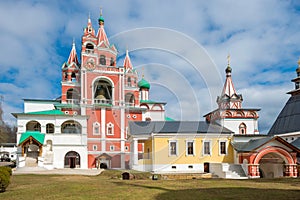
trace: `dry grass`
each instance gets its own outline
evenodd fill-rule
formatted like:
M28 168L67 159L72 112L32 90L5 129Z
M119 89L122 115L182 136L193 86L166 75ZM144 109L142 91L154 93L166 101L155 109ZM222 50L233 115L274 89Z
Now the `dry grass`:
M90 199L173 199L253 199L257 200L264 199L300 199L300 179L267 179L245 180L199 179L201 180L160 180L154 181L149 179L150 173L141 173L131 172L140 179L132 180L120 180L122 172L114 170L108 170L97 176L76 176L54 175L16 175L12 176L11 182L6 192L0 194L0 199L10 200L11 199Z

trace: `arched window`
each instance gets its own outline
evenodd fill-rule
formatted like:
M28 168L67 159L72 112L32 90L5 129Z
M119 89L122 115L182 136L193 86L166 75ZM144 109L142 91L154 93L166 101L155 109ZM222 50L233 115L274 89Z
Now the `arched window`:
M134 103L135 99L133 94L129 93L128 92L125 96L125 104L128 106L134 106Z
M94 122L96 123L93 123L93 134L95 135L99 135L100 133L100 124L98 122Z
M127 80L127 86L131 87L132 86L131 81L131 77L128 77Z
M41 126L39 122L35 121L31 121L27 123L26 126L26 131L41 131Z
M79 103L79 92L76 90L72 88L68 90L67 93L67 103L71 104L75 104Z
M71 77L71 81L73 82L77 82L76 76L75 72L72 72Z
M246 134L247 130L247 128L246 124L242 123L239 125L239 134Z
M100 55L100 65L106 65L106 57L104 55Z
M107 135L114 135L114 126L110 121L107 125Z
M94 45L93 45L89 43L86 45L86 51L85 49L86 53L93 53L94 51Z
M46 133L54 133L54 124L50 123L46 124Z
M65 156L65 160L64 164L65 168L80 168L80 156L77 152L73 151L68 152Z
M87 49L93 50L94 48L94 46L90 43L89 42L86 46L86 50Z
M114 58L111 57L110 62L110 66L114 66L115 65Z
M77 134L81 133L81 125L77 122L73 120L71 120L64 122L61 126L61 133Z
M97 104L112 104L112 86L108 81L104 80L99 80L94 83L94 103Z
M52 151L52 140L47 140L46 143L47 149L48 151Z

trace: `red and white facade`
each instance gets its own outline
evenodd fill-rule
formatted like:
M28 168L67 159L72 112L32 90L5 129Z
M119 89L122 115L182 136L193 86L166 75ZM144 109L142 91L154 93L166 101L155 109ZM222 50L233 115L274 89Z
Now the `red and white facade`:
M118 52L115 46L110 44L104 28L104 20L101 14L98 20L99 23L96 31L92 25L90 17L82 36L80 60L74 42L67 62L62 65L61 73L62 77L61 86L61 98L52 101L42 100L34 101L26 100L24 113L16 113L14 114L18 120L18 141L22 142L20 146L26 143L27 146L33 142L38 148L38 166L43 166L43 147L46 148L46 140L51 146L52 163L48 163L49 168L62 168L66 167L77 168L96 168L101 167L125 169L129 167L130 151L130 145L127 138L128 121L143 121L148 120L161 121L165 121L165 103L156 102L148 100L149 94L150 84L143 79L139 81L138 73L133 66L127 50L122 66L117 66L117 62ZM31 131L36 131L45 136L44 142L38 141L34 138L40 136L33 133L30 136ZM44 127L51 123L54 131L48 133ZM28 138L23 143L22 134L24 133L29 134ZM26 153L23 153L22 158L24 161L22 166L26 166ZM137 154L142 152L142 144L138 144ZM57 138L59 138L60 143L56 145ZM28 127L28 123L34 124ZM21 147L27 151L27 147ZM80 152L77 150L80 145ZM79 143L75 143L78 139ZM47 117L47 122L44 121Z
M81 64L80 73L78 79L78 88L75 83L73 88L80 91L80 109L78 114L89 116L87 122L87 140L88 162L88 168L98 167L103 162L110 168L128 168L129 164L129 160L130 146L126 139L127 133L128 121L132 120L141 121L146 119L147 106L141 107L140 102L142 99L139 91L145 89L138 86L138 75L136 70L134 69L127 50L123 66L117 67L116 63L118 52L115 46L110 44L104 28L104 20L101 14L98 23L99 21L99 27L97 31L93 28L90 18L88 21L87 26L84 30L81 46ZM68 62L74 63L74 70L78 60L73 46ZM159 116L150 120L164 120L164 105L160 105ZM62 83L62 92L66 94L66 90L70 90L70 85ZM139 151L142 151L142 146L139 146ZM66 103L71 100L66 99ZM64 103L64 97L61 102ZM73 112L78 110L72 109Z

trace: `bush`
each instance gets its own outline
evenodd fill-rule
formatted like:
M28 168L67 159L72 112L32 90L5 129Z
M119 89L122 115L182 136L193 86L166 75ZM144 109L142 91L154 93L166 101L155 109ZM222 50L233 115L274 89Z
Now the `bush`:
M5 191L8 186L10 182L10 177L12 173L11 168L7 167L0 167L0 192L5 192Z
M13 175L12 174L12 169L10 167L4 166L5 167L0 167L0 172L3 170L8 172L9 176ZM4 173L5 173L5 172L4 171Z

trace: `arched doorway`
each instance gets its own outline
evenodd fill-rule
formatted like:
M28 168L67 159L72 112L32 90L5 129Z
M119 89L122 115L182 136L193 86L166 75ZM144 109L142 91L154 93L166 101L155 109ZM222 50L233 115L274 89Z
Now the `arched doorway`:
M73 151L69 151L65 156L64 167L67 168L80 168L80 156L77 152Z
M280 147L276 146L268 146L268 147L261 149L257 154L253 154L253 162L249 163L249 173L250 177L258 177L273 178L286 176L287 177L297 177L297 170L295 161L296 159L296 154L292 153L292 154Z
M111 167L111 161L112 157L109 155L105 153L104 153L100 155L95 158L96 164L96 166L99 170L99 168L104 169L106 169Z
M19 147L21 147L22 151L22 157L24 157L25 161L25 166L29 167L33 167L37 166L39 161L38 160L40 156L42 156L43 145L45 136L45 134L41 134L40 132L36 131L25 131L27 132L23 133L22 134L19 141Z
M270 153L265 155L260 159L259 163L259 167L260 177L265 178L270 178L283 177L284 175L285 166L286 162L285 159L282 158L282 156L276 153Z

